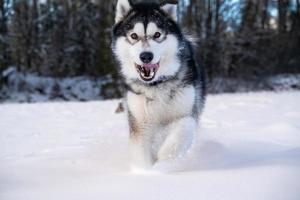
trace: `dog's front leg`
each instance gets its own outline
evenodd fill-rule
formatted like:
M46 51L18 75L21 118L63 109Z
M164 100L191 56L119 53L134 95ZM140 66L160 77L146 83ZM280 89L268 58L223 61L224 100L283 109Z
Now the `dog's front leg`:
M138 171L139 170L143 170L151 168L154 162L151 150L151 145L149 139L145 136L141 135L138 137L131 136L130 141L130 155L131 165L131 169L134 170Z
M144 97L129 92L127 99L128 103L127 112L129 121L130 133L130 144L129 142L130 158L131 168L135 170L144 169L150 168L153 164L153 154L151 150L151 140L150 135L145 127L145 123L143 119L144 114Z
M153 155L152 151L151 144L152 139L143 126L141 122L140 124L129 112L130 139L130 142L129 147L130 153L131 169L134 170L141 170L150 168L153 164L154 163L153 159Z
M165 127L165 129L167 136L165 140L162 144L158 151L157 157L158 161L161 161L169 159L181 157L185 155L190 147L192 143L197 130L197 122L194 118L190 117L185 117L170 124Z

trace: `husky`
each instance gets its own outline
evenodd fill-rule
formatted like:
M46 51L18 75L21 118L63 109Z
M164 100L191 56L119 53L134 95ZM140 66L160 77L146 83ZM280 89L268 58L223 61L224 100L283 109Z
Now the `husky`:
M175 0L156 2L141 1L133 4L132 0L118 0L116 10L115 24L112 31L112 46L115 57L119 64L119 71L124 80L127 89L125 93L124 102L124 106L128 117L130 132L130 152L131 162L133 169L150 169L158 162L171 160L182 157L187 153L193 142L197 130L199 118L204 106L205 98L205 86L203 68L199 66L195 60L192 42L187 39L177 22L177 4Z

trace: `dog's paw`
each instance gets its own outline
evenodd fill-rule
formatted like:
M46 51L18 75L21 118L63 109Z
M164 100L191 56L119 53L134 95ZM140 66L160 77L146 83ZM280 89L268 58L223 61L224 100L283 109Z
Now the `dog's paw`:
M196 122L191 118L183 118L175 123L171 124L168 128L169 135L168 135L163 143L159 149L157 155L157 160L160 161L172 159L181 158L186 155L187 152L191 146L192 145L197 127Z
M180 157L184 156L190 145L189 144L190 142L181 140L177 137L173 135L172 135L168 137L159 150L157 154L157 160L159 161L163 161L176 158L180 158Z

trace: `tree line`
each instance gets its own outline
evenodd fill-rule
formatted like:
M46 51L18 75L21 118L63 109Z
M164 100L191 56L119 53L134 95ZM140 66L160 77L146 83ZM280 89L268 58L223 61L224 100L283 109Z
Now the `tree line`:
M64 77L82 75L96 76L117 75L115 64L112 57L110 46L110 33L114 18L114 8L117 1L97 0L0 0L0 72L11 66L16 66L19 71L34 72L43 76ZM261 76L280 73L300 73L300 0L236 0L179 0L179 19L182 26L197 37L197 56L206 68L209 79L218 76L241 77Z
M1 25L0 34L1 38L0 43L0 66L2 70L11 65L15 66L21 71L35 72L41 75L63 77L67 76L86 75L99 76L114 72L110 48L110 28L113 21L113 8L110 1L99 1L97 4L89 0L47 0L42 2L38 0L21 0L17 1L9 0L0 0L1 15L0 20Z
M240 77L247 78L255 76L264 76L282 73L300 73L300 0L280 0L276 1L268 0L241 0L237 1L221 0L190 0L190 5L181 5L182 19L182 24L192 30L199 36L199 54L206 68L209 77L219 76Z

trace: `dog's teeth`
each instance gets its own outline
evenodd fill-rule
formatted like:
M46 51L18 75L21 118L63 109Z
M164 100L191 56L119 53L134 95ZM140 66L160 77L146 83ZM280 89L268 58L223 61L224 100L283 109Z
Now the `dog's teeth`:
M155 68L148 69L144 66L140 65L136 65L138 73L139 73L141 78L145 81L149 81L153 79L154 79L155 75L157 71L157 69Z

